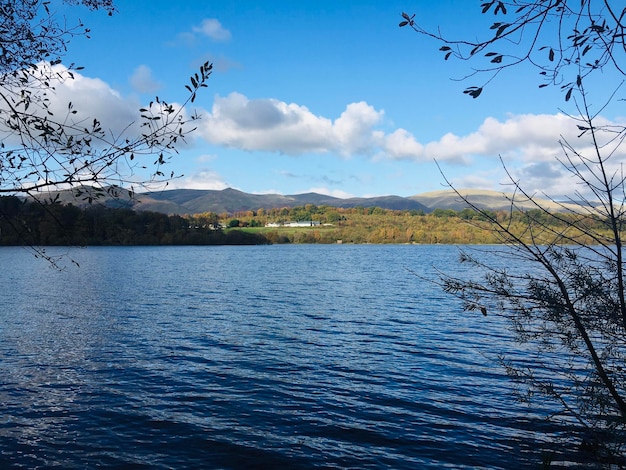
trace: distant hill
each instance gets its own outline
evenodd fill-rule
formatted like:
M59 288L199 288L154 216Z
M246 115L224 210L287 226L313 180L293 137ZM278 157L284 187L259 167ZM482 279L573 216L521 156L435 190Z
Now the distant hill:
M348 208L355 207L378 207L395 210L418 210L429 212L429 208L415 200L398 196L387 196L367 198L355 198L343 199L316 193L308 193L293 195L265 194L251 194L229 188L222 190L204 190L178 189L155 192L137 193L131 199L126 191L119 191L117 198L105 194L96 199L96 194L92 187L48 193L39 199L52 200L82 206L90 203L90 198L105 206L116 207L128 207L136 210L151 211L172 214L193 214L205 212L230 213L252 210L302 206L309 204Z
M343 199L316 193L306 193L294 195L266 194L252 194L229 188L222 190L206 190L178 189L155 192L138 193L131 198L127 191L120 190L115 198L107 194L95 200L99 203L111 207L127 207L134 210L151 211L169 214L195 214L204 212L231 213L252 210L302 206L309 204L348 208L357 207L377 207L394 210L420 210L428 213L438 208L460 210L468 207L453 190L445 190L423 193L408 197L392 196L385 196L366 198L351 198ZM459 192L478 207L493 210L505 210L510 207L510 203L502 192L483 190L460 190ZM80 206L90 204L89 199L96 197L96 191L92 188L84 187L79 189L60 191L44 195L46 200L55 199L62 203L70 203ZM537 199L546 207L557 211L562 209L559 205L543 199ZM534 207L531 202L517 201L519 207L530 209Z
M450 190L443 190L417 194L408 198L421 203L433 211L436 208L445 209L462 210L468 207L467 203L460 197L459 194L464 197L475 206L482 209L495 210L509 210L511 207L512 194L495 191L471 189L458 190L458 194L454 191ZM534 198L544 208L556 212L562 211L566 208L573 210L581 207L575 204L561 203L553 202L544 198ZM518 195L515 198L516 208L525 210L538 208L533 202Z

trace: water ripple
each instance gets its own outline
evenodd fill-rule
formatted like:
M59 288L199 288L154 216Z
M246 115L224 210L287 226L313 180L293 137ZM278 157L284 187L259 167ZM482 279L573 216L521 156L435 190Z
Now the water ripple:
M541 416L514 402L509 383L493 358L503 348L511 348L506 329L493 318L467 317L451 299L406 271L405 267L426 272L432 263L452 263L455 253L450 247L358 246L328 246L92 248L72 252L82 266L57 273L18 249L0 249L0 261L15 268L0 274L0 283L20 287L1 299L0 360L0 465L4 468L269 468L535 468L541 460L541 447L557 429L548 427Z

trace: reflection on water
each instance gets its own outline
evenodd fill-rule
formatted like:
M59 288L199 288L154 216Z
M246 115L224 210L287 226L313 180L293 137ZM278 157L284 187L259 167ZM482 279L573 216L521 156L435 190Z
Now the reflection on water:
M511 348L505 330L496 318L462 314L456 302L408 272L406 268L428 275L432 264L458 270L454 247L396 246L299 246L90 248L70 251L81 267L57 271L20 249L0 248L1 265L13 267L0 273L0 283L6 288L1 301L0 360L0 466L4 468L123 466L154 468L443 468L534 468L541 459L541 444L556 430L511 398L510 386L493 358L504 348Z

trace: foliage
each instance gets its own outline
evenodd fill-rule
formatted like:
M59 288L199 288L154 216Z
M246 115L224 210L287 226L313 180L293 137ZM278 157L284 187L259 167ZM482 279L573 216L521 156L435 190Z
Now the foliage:
M400 27L410 26L417 33L436 39L441 45L440 49L446 61L452 58L472 61L474 68L470 76L487 76L483 81L465 89L464 93L473 98L478 98L487 84L502 71L526 63L536 68L541 78L540 88L556 84L565 94L565 100L569 101L582 80L596 72L608 69L624 75L626 71L623 66L626 55L626 16L621 2L608 0L524 0L507 1L492 0L481 3L482 14L494 14L494 19L484 39L453 39L421 27L414 16L403 12Z
M316 219L322 221L322 225L313 227L264 227L267 223L275 221L275 215L285 213L281 208L237 213L235 220L228 214L203 213L181 217L149 212L137 212L123 206L105 207L98 203L80 207L70 204L29 202L14 196L0 197L0 245L100 245L121 244L125 245L158 244L229 244L243 233L254 235L246 243L343 243L497 244L499 240L476 210L446 211L447 217L410 211L389 210L378 208L372 211L361 208L338 208L329 206L295 207L293 213L301 213L314 209ZM521 236L525 236L527 213L487 212ZM555 231L564 229L573 216L562 213L559 217L542 215L542 220ZM599 218L587 217L586 224L609 235Z
M60 22L50 10L50 2L43 2L39 0L23 0L21 1L4 1L0 6L0 35L2 47L2 53L0 57L0 72L3 86L15 85L19 86L20 80L20 72L27 70L44 60L54 65L61 62L61 56L67 51L67 44L70 38L77 35L87 35L90 31L81 23L69 28ZM111 15L115 12L112 0L73 0L65 2L76 5L81 4L93 10L104 9Z
M234 220L230 214L216 215L218 223L228 226L236 220L239 226L248 228L255 233L262 233L274 243L335 243L340 241L348 243L479 244L492 244L501 242L499 237L489 229L487 217L492 217L507 225L521 237L527 237L526 230L528 217L535 212L479 211L467 208L460 211L448 210L436 210L429 214L416 211L393 210L378 208L340 208L323 205L319 206L308 205L289 208L277 208L265 210L236 212ZM583 214L569 214L551 215L543 214L534 214L555 230L564 229L571 221L581 218ZM320 226L312 227L264 227L270 223L277 223L294 220L297 215L304 220L314 220L322 222ZM586 224L609 235L601 220L592 216L584 216ZM206 223L206 214L189 216L195 225ZM579 239L591 242L582 232L576 232Z
M444 290L463 299L466 310L503 315L510 319L519 342L534 358L532 362L502 358L507 371L518 382L523 399L549 397L560 405L561 412L551 417L561 419L575 429L583 429L579 448L589 451L597 462L624 467L626 463L626 309L622 236L626 210L625 177L621 168L621 146L626 133L626 127L605 125L599 113L620 101L618 85L610 91L608 100L594 111L590 103L603 98L607 85L598 86L597 75L622 81L624 76L626 10L621 2L605 0L484 1L481 13L496 16L485 39L457 40L420 28L414 17L404 13L400 24L440 42L444 59L470 60L476 67L469 77L487 76L484 82L468 87L463 93L478 99L487 84L506 69L528 63L537 68L542 78L541 88L554 86L564 93L564 101L572 107L572 123L580 132L577 144L560 139L563 156L559 161L578 183L569 201L582 201L584 210L574 212L563 206L564 213L552 214L509 173L509 183L514 190L510 200L511 216L506 220L478 208L460 194L469 207L479 212L491 231L508 249L502 251L502 265L483 264L479 253L461 252L461 261L472 266L470 278L453 277L442 273L440 279ZM532 200L536 207L529 211L520 211L519 202ZM525 227L521 230L509 222L516 219Z
M164 166L177 151L175 147L192 132L197 115L185 113L185 107L194 101L198 91L203 88L212 72L212 64L204 63L185 86L189 93L183 104L171 104L157 97L147 105L137 111L136 119L121 126L122 131L117 132L87 111L78 109L73 102L61 103L55 89L75 79L75 73L82 67L61 65L69 40L78 35L86 36L90 31L81 23L71 27L52 10L54 2L35 0L1 2L0 45L2 52L0 59L0 194L23 194L44 202L46 192L62 188L76 188L76 195L90 202L99 194L117 195L122 189L132 195L135 185L166 180L176 175L165 172ZM68 0L68 4L116 13L112 0ZM86 194L80 189L83 182L97 189L95 193ZM144 170L149 173L140 177Z
M17 245L38 246L129 245L216 245L267 244L268 240L261 234L250 234L239 230L223 231L212 225L199 225L189 218L174 216L151 212L139 212L124 208L109 208L96 204L83 208L69 204L26 202L14 196L0 197L0 211L3 215L0 219L0 245L7 246Z

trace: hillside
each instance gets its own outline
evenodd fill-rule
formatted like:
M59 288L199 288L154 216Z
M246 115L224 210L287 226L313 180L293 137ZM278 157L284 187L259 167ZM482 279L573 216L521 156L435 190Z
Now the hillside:
M173 190L138 194L134 206L135 210L150 210L162 212L182 214L191 214L204 212L231 213L252 210L302 206L309 204L348 208L360 206L400 210L421 210L427 212L428 208L418 201L398 196L390 196L367 198L358 198L342 199L316 193L308 193L293 195L265 194L251 194L229 188L224 190Z
M113 197L106 193L95 200L95 191L91 188L81 188L78 196L76 190L71 191L67 190L45 195L42 199L50 200L55 199L62 203L71 203L78 206L88 205L91 198L108 207L127 207L140 211L152 211L161 213L182 215L209 212L233 214L239 212L263 209L303 206L310 204L318 206L324 205L338 208L373 207L394 210L414 210L429 213L436 209L448 209L461 210L467 206L454 191L445 190L423 193L407 197L393 196L385 196L366 198L352 198L344 199L316 193L306 193L294 195L266 194L251 194L230 188L222 190L207 190L177 189L135 194L131 199L126 191L119 191L117 197ZM493 210L507 210L510 206L510 201L501 192L482 190L461 190L460 192L478 207ZM563 209L559 205L542 199L537 199L545 207L558 211ZM534 207L531 202L523 203L518 201L518 206L529 209Z
M477 207L496 211L501 210L509 210L511 207L512 194L488 190L468 189L463 189L458 192ZM419 202L432 210L437 208L444 209L462 210L467 207L467 204L458 194L451 190L439 190L410 196L409 199ZM573 204L559 204L543 198L534 198L542 207L555 212L559 212L564 210L564 208L575 210L577 206ZM515 198L516 208L525 210L538 208L532 201L516 196Z

